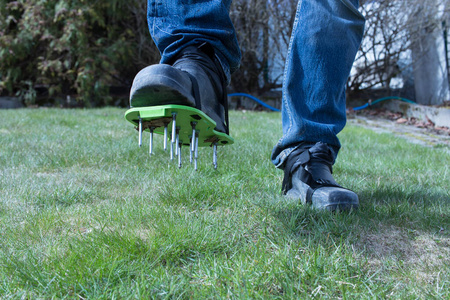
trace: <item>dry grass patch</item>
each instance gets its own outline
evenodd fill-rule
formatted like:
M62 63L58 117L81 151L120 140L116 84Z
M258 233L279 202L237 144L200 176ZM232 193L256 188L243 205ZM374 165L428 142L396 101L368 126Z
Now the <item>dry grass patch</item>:
M395 226L389 226L380 224L379 229L375 232L370 232L362 235L356 247L365 251L368 259L368 268L375 272L384 269L389 269L406 270L417 279L425 283L432 283L442 270L442 266L450 266L450 237L441 230L438 230L435 234L402 228Z

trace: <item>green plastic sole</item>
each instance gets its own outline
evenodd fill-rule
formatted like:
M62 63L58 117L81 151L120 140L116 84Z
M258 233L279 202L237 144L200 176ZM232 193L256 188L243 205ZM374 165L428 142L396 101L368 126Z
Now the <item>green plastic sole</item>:
M126 111L125 115L125 119L134 125L139 127L139 118L141 118L142 126L142 130L150 132L151 127L156 134L164 134L164 127L167 126L169 140L172 134L172 125L173 115L176 114L175 124L178 131L180 143L184 145L190 145L193 132L193 126L195 123L195 129L198 136L198 147L212 146L215 142L218 145L226 145L234 143L234 139L228 135L214 130L216 123L202 111L192 107L180 105L159 105L161 106L142 107L132 108Z

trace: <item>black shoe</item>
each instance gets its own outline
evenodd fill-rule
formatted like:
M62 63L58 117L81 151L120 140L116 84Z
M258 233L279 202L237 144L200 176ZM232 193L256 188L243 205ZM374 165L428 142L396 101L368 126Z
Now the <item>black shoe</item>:
M224 73L220 64L215 56L213 47L209 43L205 43L199 46L190 46L183 49L172 65L168 65L162 64L149 66L140 71L135 78L130 93L130 107L140 107L173 104L183 105L195 107L205 113L216 122L216 130L229 134L228 121L228 110L226 90L226 79Z
M308 149L308 147L299 148L295 150L288 156L285 167L285 171L282 190L287 197L300 199L305 204L309 204L318 209L324 209L334 211L338 210L343 211L356 210L359 205L359 200L357 195L353 192L340 186L334 179L332 175L332 170L333 158L330 148L325 144L319 142Z

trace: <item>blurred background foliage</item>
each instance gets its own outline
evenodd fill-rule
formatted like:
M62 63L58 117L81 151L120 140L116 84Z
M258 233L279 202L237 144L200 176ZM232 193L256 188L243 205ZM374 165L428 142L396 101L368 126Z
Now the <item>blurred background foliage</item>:
M158 55L149 37L146 20L146 6L144 1L103 0L99 1L71 0L30 0L12 1L0 0L0 93L21 97L28 104L33 104L38 97L45 98L73 96L88 106L99 106L111 103L110 89L129 86L132 79L139 69L157 60Z
M107 105L127 105L127 97L134 75L145 66L159 62L159 54L148 32L146 17L146 0L99 0L95 1L77 0L20 0L16 1L0 0L0 96L15 96L27 105L47 103L60 104L67 98L76 100L79 105L91 107ZM349 95L355 97L367 97L365 91L381 90L382 95L404 94L411 98L415 97L414 76L423 72L415 62L428 55L433 57L438 50L443 53L441 44L448 45L447 32L450 0L361 0L361 10L367 19L365 37L347 86ZM233 75L230 89L237 92L246 92L262 98L279 97L285 58L298 0L233 0L230 15L235 25L243 56L240 70ZM431 81L441 80L447 81L443 88L448 93L448 52L447 47L438 67L446 71ZM425 63L432 74L430 63ZM425 41L424 36L434 37ZM441 67L447 62L446 68Z

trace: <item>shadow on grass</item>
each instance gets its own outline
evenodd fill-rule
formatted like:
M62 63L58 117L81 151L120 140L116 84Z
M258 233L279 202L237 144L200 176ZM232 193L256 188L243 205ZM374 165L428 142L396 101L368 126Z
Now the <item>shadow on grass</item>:
M361 228L353 247L358 251L365 254L371 267L378 269L388 262L395 268L409 268L420 271L424 280L436 280L432 272L450 263L450 199L448 192L441 190L419 189L404 191L399 188L388 186L377 189L359 192L362 208L358 215L361 219Z
M358 192L360 199L360 210L343 213L332 213L328 211L320 211L313 208L309 205L302 205L299 200L290 200L282 196L272 197L272 200L265 200L254 203L276 219L287 234L293 237L310 236L321 241L323 237L331 237L358 240L362 232L376 232L380 225L419 231L434 234L443 230L450 231L450 197L445 191L415 190L408 193L400 189L387 186L383 188Z
M441 190L420 190L418 189L407 191L402 190L401 188L387 186L371 190L366 190L359 192L361 207L361 214L370 220L386 222L393 225L400 226L408 226L415 229L433 230L438 226L450 226L450 197L448 192Z
M405 272L419 272L426 283L436 279L436 270L443 270L450 262L450 225L449 202L446 194L437 192L432 195L419 191L407 194L387 188L386 190L370 191L359 193L362 200L359 211L347 213L331 213L327 211L318 211L309 206L302 205L299 201L289 201L281 196L269 201L263 201L256 204L277 220L274 231L278 231L276 240L279 245L293 244L308 245L309 249L322 249L325 256L331 255L339 249L344 249L342 256L356 258L364 272L384 274L387 270L401 270Z
M321 240L321 238L338 237L340 238L352 232L352 228L355 223L359 223L359 216L357 211L344 212L340 213L333 213L329 211L323 211L315 209L309 205L303 205L299 200L289 199L280 195L269 200L263 200L253 204L258 206L268 214L273 216L278 222L280 226L279 230L283 230L286 235L292 238L298 238L307 237Z

